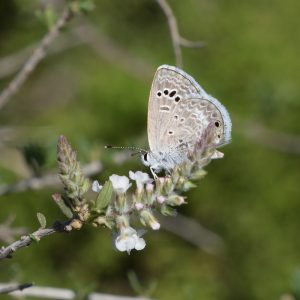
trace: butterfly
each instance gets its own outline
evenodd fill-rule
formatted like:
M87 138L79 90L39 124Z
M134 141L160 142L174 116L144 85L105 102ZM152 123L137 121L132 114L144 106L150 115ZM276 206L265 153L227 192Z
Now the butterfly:
M144 165L149 166L154 175L162 170L170 171L177 165L187 160L190 152L198 141L209 124L214 124L215 132L215 144L219 145L223 145L229 142L231 138L231 130L232 124L229 114L226 109L219 101L208 94L202 88L192 77L182 70L176 67L167 65L162 65L157 70L154 76L150 93L148 107L148 138L150 150L142 155L141 159Z

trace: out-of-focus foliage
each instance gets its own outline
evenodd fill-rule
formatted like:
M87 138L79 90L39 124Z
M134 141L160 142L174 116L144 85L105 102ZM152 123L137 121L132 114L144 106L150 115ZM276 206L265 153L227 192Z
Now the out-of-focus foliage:
M190 39L207 41L207 46L202 49L183 49L184 69L200 83L206 91L221 100L231 114L233 121L233 142L224 148L225 158L208 165L208 174L199 187L188 194L188 204L181 211L221 236L225 243L225 250L218 255L210 255L167 232L147 232L148 244L144 251L125 254L113 250L111 233L105 229L97 231L88 228L66 235L56 234L15 254L14 259L1 262L0 281L34 282L38 285L67 287L79 291L97 291L119 294L134 294L127 276L130 270L134 271L143 286L158 282L153 297L160 299L203 299L208 300L247 299L279 299L283 293L298 292L297 274L300 262L299 211L300 156L268 147L267 138L259 138L254 126L258 124L278 132L299 135L300 88L299 81L300 25L299 18L300 2L296 0L250 1L193 0L183 1L169 0L170 4L176 14L181 34ZM19 92L0 112L0 128L11 128L10 136L1 137L0 183L11 183L33 174L33 169L26 162L23 149L43 149L43 161L37 170L44 172L56 168L55 145L59 134L66 135L78 151L78 156L83 164L99 157L106 167L100 177L102 182L113 173L123 175L142 166L136 158L116 166L112 159L115 153L103 149L104 144L146 146L147 101L152 78L146 74L154 74L156 67L164 63L175 64L166 19L156 2L151 0L98 0L93 11L72 22L69 29L79 26L88 20L99 33L99 39L52 54L41 63ZM45 1L4 0L0 2L0 57L6 57L40 40L47 30L36 17L36 12ZM0 220L4 221L9 213L17 214L15 226L26 226L31 231L39 227L35 213L42 212L48 221L64 218L51 198L52 188L39 191L1 196ZM130 60L143 62L146 67L138 73ZM4 88L13 75L0 79L0 91ZM64 1L49 1L59 12ZM63 36L73 35L69 30L65 30ZM275 139L275 143L281 145L283 139ZM103 52L103 44L111 50Z

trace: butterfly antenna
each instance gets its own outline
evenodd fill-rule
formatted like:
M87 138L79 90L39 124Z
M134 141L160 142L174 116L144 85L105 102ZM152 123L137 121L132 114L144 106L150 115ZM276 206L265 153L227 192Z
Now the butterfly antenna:
M146 150L141 148L135 147L128 147L116 146L106 145L105 148L108 149L113 149L130 150L135 151L137 152L130 154L133 156L139 154L143 154L149 152Z

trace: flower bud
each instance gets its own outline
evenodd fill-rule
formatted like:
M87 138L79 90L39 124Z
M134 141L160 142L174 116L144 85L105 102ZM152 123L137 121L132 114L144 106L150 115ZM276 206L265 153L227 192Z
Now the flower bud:
M74 229L78 230L82 228L82 224L83 225L81 221L77 219L73 219L70 223L69 225Z
M169 197L168 198L166 202L168 205L173 206L179 206L187 202L184 201L184 197L183 197L175 194Z
M172 192L174 188L174 186L170 177L166 177L164 183L164 190L166 194L168 194Z
M157 220L149 210L143 210L140 215L142 223L147 225L151 227L154 230L158 230L160 228L160 224Z
M140 211L141 210L144 208L144 204L140 202L136 203L135 202L135 206L136 210Z
M163 196L161 195L156 198L158 199L156 199L159 204L161 204L165 202L166 198Z

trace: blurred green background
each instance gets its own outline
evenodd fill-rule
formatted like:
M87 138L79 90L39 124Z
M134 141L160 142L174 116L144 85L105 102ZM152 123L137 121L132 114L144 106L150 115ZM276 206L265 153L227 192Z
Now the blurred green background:
M205 41L208 45L201 49L183 49L184 70L193 76L206 91L222 101L233 119L232 143L224 148L225 158L212 162L207 168L208 174L196 189L188 194L188 204L179 211L198 222L221 237L226 247L217 254L211 254L166 231L146 233L147 248L140 252L132 252L130 256L113 250L111 231L88 228L65 235L56 234L16 253L13 259L0 262L0 281L33 282L37 285L70 288L83 294L92 291L115 294L136 295L128 279L128 271L134 271L144 286L157 282L156 290L151 296L157 299L203 299L207 300L252 299L282 299L287 293L299 300L300 281L297 277L300 260L299 218L300 206L299 188L300 178L300 84L299 80L300 26L299 18L300 4L299 0L253 0L192 0L182 1L168 0L177 18L181 35L188 39ZM102 181L113 173L125 175L131 170L146 170L137 158L116 164L116 152L103 150L104 144L127 145L147 147L146 125L148 96L154 71L161 64L175 64L171 41L165 16L155 1L149 0L95 0L95 9L87 15L75 18L51 47L50 53L19 91L0 112L0 184L7 184L55 170L56 140L63 133L72 143L82 164L98 159L104 164L104 170L96 177ZM28 46L32 46L46 34L47 29L36 15L36 11L48 5L61 13L64 1L0 0L0 91L4 88L19 68L17 60L25 61L28 56ZM60 187L0 196L0 224L11 215L15 215L14 227L25 227L31 232L39 227L35 212L41 212L47 216L48 222L64 218L51 199L51 193L59 191Z

